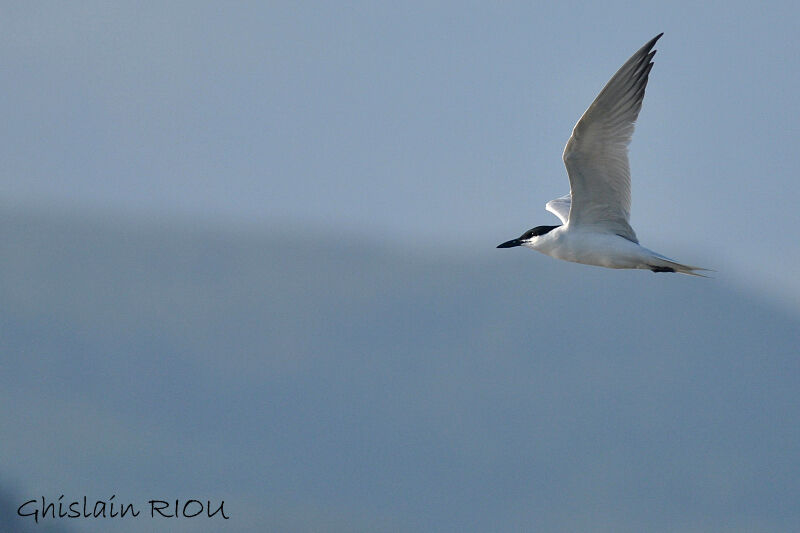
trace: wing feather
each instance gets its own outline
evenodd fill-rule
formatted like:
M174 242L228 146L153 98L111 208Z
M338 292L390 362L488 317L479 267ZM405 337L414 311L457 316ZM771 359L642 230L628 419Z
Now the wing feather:
M592 226L617 234L638 243L635 233L629 224L631 196L630 171L628 157L628 148L642 104L655 50L651 50L663 33L649 41L622 66L601 91L575 126L564 150L563 158L569 177L571 199L568 218L569 224L575 226ZM563 197L548 203L548 209L561 217L557 211L549 207L551 203L560 201L567 197Z
M547 202L546 206L546 210L556 215L561 220L563 224L567 224L569 216L571 203L571 194L566 195Z

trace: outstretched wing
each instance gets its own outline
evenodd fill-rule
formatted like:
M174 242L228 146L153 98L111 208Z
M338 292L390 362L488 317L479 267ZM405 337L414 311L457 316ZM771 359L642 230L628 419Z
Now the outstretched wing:
M575 126L564 150L563 159L569 176L571 192L571 206L568 219L571 226L591 226L620 235L634 242L638 242L635 233L629 224L631 196L630 175L628 148L634 129L634 125L641 108L649 73L653 65L651 61L655 53L652 48L663 33L648 42L627 61L609 81Z
M546 206L546 210L556 215L561 220L563 224L567 224L569 216L571 203L571 194L566 195L547 202Z

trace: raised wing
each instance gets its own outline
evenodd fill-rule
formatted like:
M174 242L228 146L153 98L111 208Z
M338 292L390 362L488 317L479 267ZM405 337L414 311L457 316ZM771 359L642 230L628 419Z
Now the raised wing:
M630 175L628 148L641 107L655 50L650 51L663 33L648 42L627 61L609 81L575 126L564 150L563 158L569 176L571 192L571 207L568 220L571 226L591 226L620 235L634 242L638 242L635 233L629 224L631 198Z
M546 206L546 210L556 215L561 220L563 224L567 224L569 216L571 203L571 194L566 195L547 202Z

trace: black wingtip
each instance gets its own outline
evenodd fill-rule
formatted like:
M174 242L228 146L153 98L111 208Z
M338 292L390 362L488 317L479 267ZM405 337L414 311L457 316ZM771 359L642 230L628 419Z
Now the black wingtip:
M664 35L664 32L661 32L653 38L651 42L654 44L656 42Z
M655 53L655 49L654 51L653 48L658 40L664 35L664 32L660 33L643 45L631 59L638 58L649 54L648 61L652 59L652 57Z
M649 41L644 47L646 49L651 49L655 44L664 34L665 33L661 32Z

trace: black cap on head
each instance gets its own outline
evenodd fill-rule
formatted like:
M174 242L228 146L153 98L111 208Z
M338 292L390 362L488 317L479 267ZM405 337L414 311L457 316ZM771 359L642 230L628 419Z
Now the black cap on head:
M523 242L529 240L534 237L543 235L560 226L538 226L531 229L522 234L519 238L505 242L497 246L497 248L507 248L519 246L523 244Z

